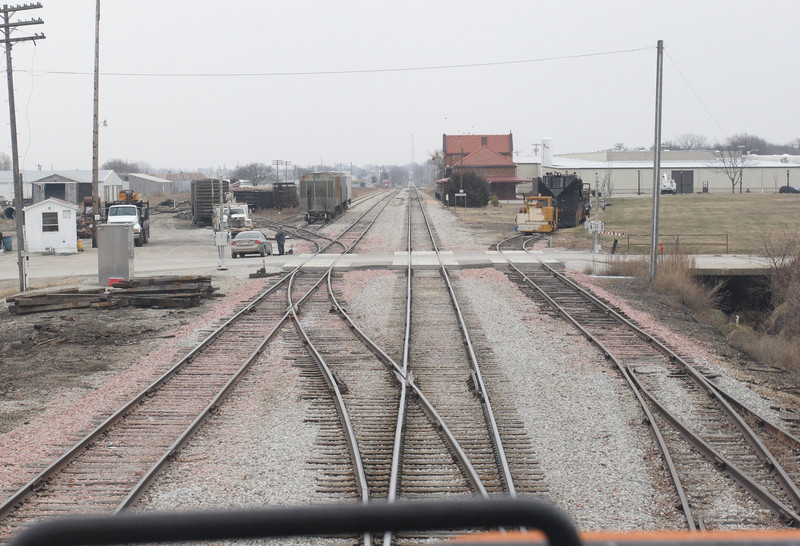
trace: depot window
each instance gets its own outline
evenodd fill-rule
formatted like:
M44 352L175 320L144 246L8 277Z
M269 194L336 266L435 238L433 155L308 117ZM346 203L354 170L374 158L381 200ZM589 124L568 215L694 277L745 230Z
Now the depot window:
M58 212L42 212L42 232L55 232L59 231L59 227Z

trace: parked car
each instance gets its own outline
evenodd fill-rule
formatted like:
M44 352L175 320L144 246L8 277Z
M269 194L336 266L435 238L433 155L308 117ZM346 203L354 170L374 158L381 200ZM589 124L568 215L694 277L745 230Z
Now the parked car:
M237 258L246 254L252 254L256 253L261 256L272 255L272 245L270 241L264 233L260 231L244 231L237 234L231 242L231 252L232 258Z
M787 185L785 186L781 186L779 189L779 193L800 193L800 188L793 186Z

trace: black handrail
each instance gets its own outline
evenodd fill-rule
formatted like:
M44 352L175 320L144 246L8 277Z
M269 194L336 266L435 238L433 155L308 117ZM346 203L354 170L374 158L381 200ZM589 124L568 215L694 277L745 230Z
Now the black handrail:
M47 545L51 546L113 544L131 544L302 536L356 535L368 532L377 533L389 530L393 532L524 527L543 531L552 545L577 546L581 544L573 523L560 509L544 501L532 498L496 498L489 500L450 500L360 504L343 504L266 508L253 510L125 514L110 516L78 516L49 520L36 524L23 531L10 542L10 546Z

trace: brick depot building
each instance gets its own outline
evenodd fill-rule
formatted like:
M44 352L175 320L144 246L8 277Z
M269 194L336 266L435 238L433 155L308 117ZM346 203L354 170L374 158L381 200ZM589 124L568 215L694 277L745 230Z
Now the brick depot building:
M513 160L513 142L512 133L505 135L443 135L443 150L445 171L451 178L457 175L460 169L473 171L488 181L490 186L490 192L495 195L501 200L515 200L517 192L516 185L530 180L516 177L516 165Z

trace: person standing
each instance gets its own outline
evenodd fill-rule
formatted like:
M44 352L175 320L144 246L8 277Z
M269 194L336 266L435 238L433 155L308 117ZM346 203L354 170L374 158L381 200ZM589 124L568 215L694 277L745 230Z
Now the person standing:
M282 226L278 226L278 230L275 235L276 240L278 248L278 255L284 255L284 248L286 236L286 232L284 231Z

